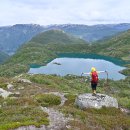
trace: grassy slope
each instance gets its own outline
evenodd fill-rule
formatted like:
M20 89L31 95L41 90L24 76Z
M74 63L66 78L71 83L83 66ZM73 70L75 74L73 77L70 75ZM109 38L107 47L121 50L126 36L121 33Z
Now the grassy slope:
M103 55L111 56L112 57L116 57L120 58L125 61L128 61L129 63L125 66L129 67L121 73L124 73L126 75L130 75L130 66L129 62L130 63L130 30L127 31L119 34L120 35L115 36L110 39L105 40L97 43L95 44L92 50L96 53Z
M97 49L93 50L97 53L104 55L115 57L118 57L123 59L124 60L130 60L130 30L127 31L122 33L118 35L111 38L112 39L109 39L105 40L100 42L102 43L96 43L94 47Z
M7 60L9 57L8 55L2 52L0 52L0 64Z
M130 129L130 116L123 113L118 109L112 108L103 108L99 110L93 109L81 110L74 105L75 98L77 94L88 92L86 93L91 93L91 88L89 82L84 82L81 77L71 76L62 77L49 75L23 75L22 78L31 80L32 83L24 83L19 81L17 77L8 79L9 78L0 78L0 86L7 90L9 89L4 85L8 82L12 83L15 88L9 91L14 92L20 92L19 97L15 98L8 98L6 99L0 98L0 102L1 106L0 110L1 114L0 123L0 130L5 130L12 129L16 128L20 126L31 125L31 124L39 127L42 123L46 125L50 122L47 119L47 114L41 111L40 105L48 107L53 107L53 108L62 112L67 116L71 116L76 120L69 122L73 129L72 130L76 129L77 126L81 130L88 130L88 129L92 130L95 126L99 129L105 129L109 130L113 129L117 130L121 128L124 129ZM119 81L117 82L109 81L109 91L109 95L117 98L119 105L130 109L130 98L129 94L130 92L128 83L126 86L126 81ZM44 92L53 92L57 91L66 93L66 98L68 99L63 106L59 106L60 101L58 97L52 94L44 94ZM96 92L104 93L108 92L106 88L104 88L104 81L100 81ZM9 97L16 97L13 95ZM6 114L6 119L5 117Z

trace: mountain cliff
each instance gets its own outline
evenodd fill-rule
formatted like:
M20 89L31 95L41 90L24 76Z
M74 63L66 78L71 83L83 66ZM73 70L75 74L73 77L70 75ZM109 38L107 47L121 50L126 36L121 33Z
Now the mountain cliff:
M4 27L0 27L0 50L1 50L11 55L14 54L15 51L23 44L28 41L34 36L43 30L42 26L38 25L27 24L23 25L25 24L16 24L18 25Z
M2 52L0 52L0 64L6 61L9 57L8 55Z

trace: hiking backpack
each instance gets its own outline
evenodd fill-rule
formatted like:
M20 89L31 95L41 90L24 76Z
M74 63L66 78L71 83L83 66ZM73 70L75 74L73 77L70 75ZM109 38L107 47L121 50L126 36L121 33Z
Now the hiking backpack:
M92 78L91 82L94 83L98 83L98 75L96 71L92 72Z

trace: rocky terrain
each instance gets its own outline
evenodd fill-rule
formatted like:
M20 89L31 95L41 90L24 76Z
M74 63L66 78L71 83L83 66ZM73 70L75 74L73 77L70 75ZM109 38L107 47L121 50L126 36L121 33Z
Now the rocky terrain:
M117 97L118 103L115 99L110 97L110 95L115 98L116 92L112 91L115 87L111 84L111 90L108 97L105 93L104 88L98 88L98 92L103 93L105 94L98 94L97 93L97 97L90 95L91 89L89 83L81 82L81 77L65 77L63 78L58 76L44 75L35 75L21 74L23 75L16 76L12 78L0 78L0 101L1 105L0 108L1 113L0 126L0 130L6 130L10 129L21 130L67 130L71 129L74 130L78 130L91 129L89 130L98 129L114 129L116 130L121 129L130 128L130 124L129 109L121 106L120 97ZM91 104L97 101L98 103L95 110L95 104L90 109L90 103L86 109L81 109L75 104L80 97L83 96L87 97L87 94L91 103ZM102 101L106 101L106 108ZM84 92L86 94L80 94ZM102 107L100 106L102 102ZM6 114L6 119L5 117Z

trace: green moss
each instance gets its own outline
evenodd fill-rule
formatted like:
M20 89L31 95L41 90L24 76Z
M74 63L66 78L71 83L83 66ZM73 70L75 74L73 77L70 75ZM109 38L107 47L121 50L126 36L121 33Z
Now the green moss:
M102 109L95 109L93 108L84 110L87 111L89 113L94 114L107 115L112 115L112 116L116 115L121 114L121 111L119 109L112 107L114 108L108 107L110 108L105 107L100 108Z
M75 100L76 96L77 95L70 94L68 94L64 96L67 98L67 99L64 105L66 106L70 105L68 106L73 105L74 105Z
M50 80L46 78L44 77L46 76L40 75L36 76L34 76L30 78L31 81L36 83L48 85L51 85L51 80Z
M128 68L127 68L121 71L121 73L127 76L130 76L130 67Z
M121 97L123 98L118 98L119 104L124 107L130 109L130 98L126 97Z
M0 88L7 89L7 85L9 84L5 83L0 83Z
M62 102L61 101L60 97L53 94L37 94L39 95L35 95L37 96L35 97L38 102L43 106L45 107L46 105L46 107L51 106L58 105Z

